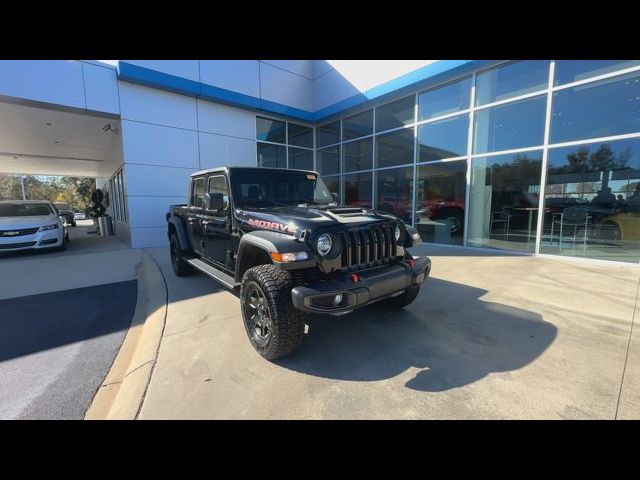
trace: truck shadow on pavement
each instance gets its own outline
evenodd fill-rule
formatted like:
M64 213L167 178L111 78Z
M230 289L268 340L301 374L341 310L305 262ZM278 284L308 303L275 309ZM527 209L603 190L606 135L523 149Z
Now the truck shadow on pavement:
M472 383L494 372L507 372L519 369L532 362L545 351L557 335L557 328L535 312L482 300L485 290L429 277L415 302L401 311L388 311L375 304L347 316L339 317L308 315L306 319L309 331L300 349L291 355L275 362L280 366L298 372L325 378L353 381L377 381L395 377L412 368L422 369L406 382L405 386L414 390L428 392L440 392Z

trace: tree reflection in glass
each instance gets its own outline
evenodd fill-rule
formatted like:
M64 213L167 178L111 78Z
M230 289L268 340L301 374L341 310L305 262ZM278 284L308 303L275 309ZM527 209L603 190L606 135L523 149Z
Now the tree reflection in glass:
M640 139L630 139L611 142L590 144L549 150L547 185L545 193L543 235L541 242L541 252L553 254L635 262L640 259L640 164L638 157Z

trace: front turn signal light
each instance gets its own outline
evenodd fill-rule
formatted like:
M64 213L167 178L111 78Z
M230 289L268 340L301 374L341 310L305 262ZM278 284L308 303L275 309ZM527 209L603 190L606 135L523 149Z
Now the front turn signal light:
M272 252L270 255L272 260L283 263L298 261L305 260L309 258L307 252L284 253Z

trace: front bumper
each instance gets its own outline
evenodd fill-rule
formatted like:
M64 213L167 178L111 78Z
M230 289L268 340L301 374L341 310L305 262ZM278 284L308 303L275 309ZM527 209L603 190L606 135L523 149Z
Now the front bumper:
M385 298L400 294L408 287L421 285L428 276L431 268L431 260L427 257L414 258L412 267L409 261L405 261L357 272L357 282L350 273L344 274L337 278L320 282L307 286L300 286L293 288L291 293L294 309L308 313L325 313L336 315L348 313L356 309ZM334 303L337 295L341 295L342 299L338 304Z
M53 248L62 246L63 242L64 232L63 228L53 230L49 230L28 235L23 235L8 237L0 237L0 253L5 252L10 252L24 250L36 249Z

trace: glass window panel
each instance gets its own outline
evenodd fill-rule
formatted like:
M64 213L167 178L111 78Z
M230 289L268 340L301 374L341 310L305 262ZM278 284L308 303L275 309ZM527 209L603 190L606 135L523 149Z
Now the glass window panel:
M376 132L383 131L404 126L414 122L415 97L412 95L381 106L376 108Z
M343 140L349 140L369 135L373 133L373 110L368 110L368 111L360 113L350 117L343 119L342 127L343 129Z
M197 208L203 208L204 186L204 178L199 178L193 181L192 194L192 205Z
M340 142L340 121L335 121L335 122L316 128L316 142L318 148L338 143Z
M336 146L318 150L316 153L317 171L322 175L330 175L339 173L339 164L340 150L339 146Z
M269 141L279 143L285 143L285 122L261 117L256 117L256 122L257 140Z
M533 252L535 248L537 218L541 172L542 151L520 153L476 158L472 159L469 207L468 244L474 246L496 248L529 252Z
M546 106L546 96L534 97L536 98L522 100L476 111L474 118L474 153L482 153L543 145L544 139L545 114Z
M118 181L118 177L120 172L116 172L110 181L111 192L110 195L111 208L114 216L117 221L122 221L122 217L120 211L120 198Z
M616 71L640 65L640 60L555 60L555 66L554 85L560 85L574 82Z
M535 60L530 60L512 63L480 73L476 78L476 105L482 105L541 90L547 88L549 71L549 61Z
M414 128L410 128L376 136L376 164L377 168L396 166L400 165L413 163L414 149Z
M419 120L424 120L470 108L471 76L460 81L421 93L418 98L418 110Z
M340 185L339 176L325 177L323 176L322 178L325 183L325 184L330 192L338 194L340 197Z
M372 165L373 149L372 150L373 141L372 137L366 139L350 142L343 144L344 154L344 171L346 172L371 169Z
M429 242L462 245L463 241L467 161L462 159L461 161L445 162L419 166L417 175L416 210L416 226L424 241Z
M288 141L289 145L301 147L313 148L313 129L309 127L304 126L292 123L288 123Z
M550 149L549 154L544 206L543 236L541 240L541 252L566 256L574 256L632 262L640 262L640 139L629 139L603 143L594 143L576 146Z
M403 167L403 168L384 170L376 172L376 200L377 210L395 215L408 223L411 223L411 206L413 202L413 167Z
M289 168L307 170L313 170L313 151L289 147Z
M208 182L208 193L221 193L223 196L223 210L227 209L229 205L229 193L227 183L225 177L221 175L210 176Z
M282 146L257 142L257 147L258 167L282 168L286 168L286 147Z
M469 118L468 114L462 115L418 126L419 162L431 161L436 160L466 155L467 151Z
M594 83L582 85L555 92L553 96L553 107L551 129L551 143L609 136L628 133L640 132L640 73L634 73L599 81Z
M221 175L217 175L209 177L208 192L211 193L217 193L228 194L228 189L225 177Z
M110 181L111 189L114 200L112 207L116 220L121 221L121 217L119 209L119 196L117 180L117 175Z
M344 181L345 203L347 205L368 208L372 208L372 173L370 172L344 175Z
M120 193L121 217L123 222L127 222L126 196L125 193L125 181L124 177L125 175L124 170L120 170L119 174L120 184Z

